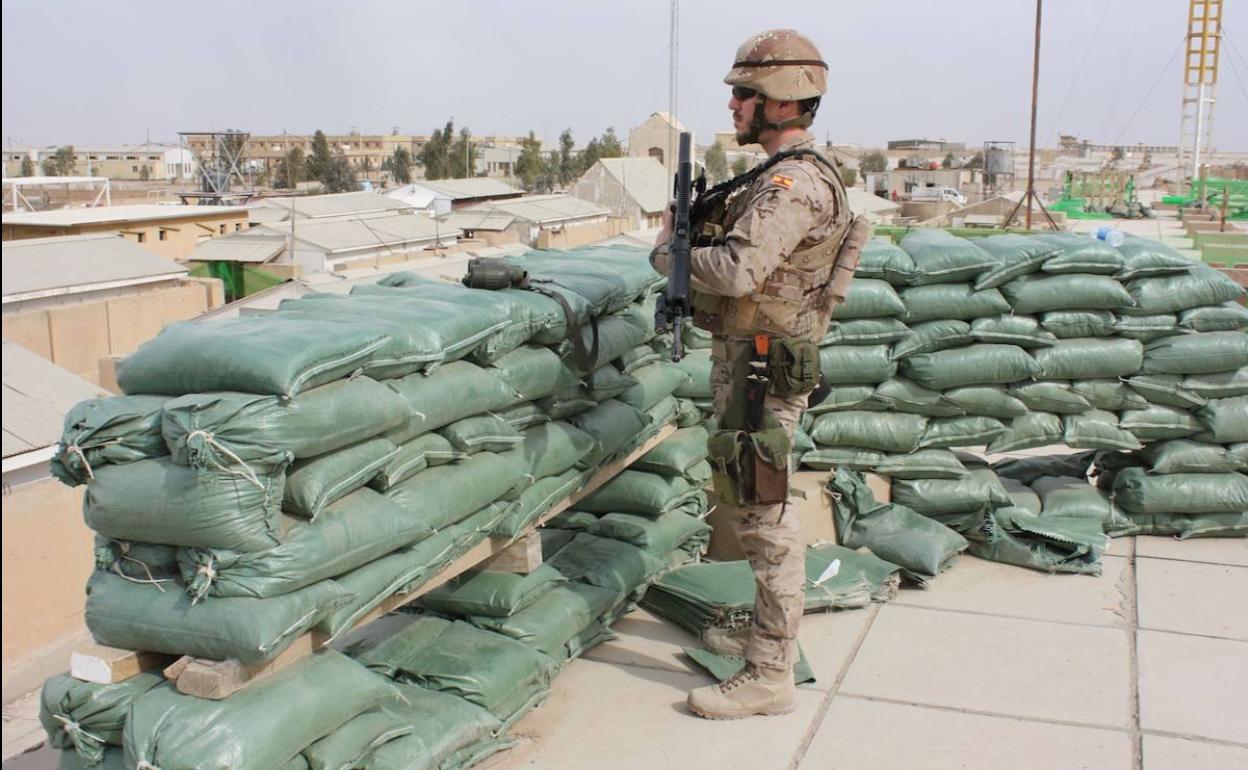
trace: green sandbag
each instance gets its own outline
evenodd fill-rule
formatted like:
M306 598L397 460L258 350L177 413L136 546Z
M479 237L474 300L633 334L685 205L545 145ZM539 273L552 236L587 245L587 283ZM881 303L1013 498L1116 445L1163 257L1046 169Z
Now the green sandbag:
M927 418L919 415L900 413L857 411L825 413L817 417L810 431L811 436L817 444L827 446L858 447L888 452L902 453L916 450L927 425Z
M964 532L970 542L968 553L985 559L1047 572L1100 575L1102 571L1101 556L1109 544L1100 522L1089 518L1065 518L1054 516L1034 516L1017 507L1010 506L976 514L973 523Z
M49 467L53 475L70 487L85 483L92 477L94 469L107 464L122 464L168 454L161 432L162 407L168 399L162 396L122 396L85 400L73 406L65 416L61 438Z
M617 373L628 375L643 367L660 360L661 356L658 351L648 345L639 345L624 353L613 363L609 365L616 369ZM615 393L604 397L615 397L619 393ZM595 372L603 371L604 367L599 367ZM591 392L596 389L591 385ZM594 373L589 375L592 379Z
M502 722L488 712L454 695L431 690L415 685L396 683L393 687L399 692L398 703L386 705L386 710L398 717L412 729L411 733L383 744L357 766L362 770L465 770L488 756L515 744L503 734Z
M688 374L674 364L664 361L657 361L634 370L631 375L636 379L636 384L620 395L619 400L643 411L650 409L662 400L676 392L688 379Z
M870 318L832 322L820 343L821 346L834 345L867 345L892 344L910 336L910 330L905 324L895 318Z
M1180 473L1160 475L1149 474L1142 468L1125 468L1116 475L1113 485L1113 499L1116 505L1129 514L1175 514L1242 513L1248 510L1248 476L1238 473Z
M386 439L378 437L322 455L293 463L288 471L283 494L282 510L287 513L308 518L315 518L331 503L362 487L381 471L398 453L399 449Z
M1051 445L1061 444L1064 437L1064 429L1061 418L1057 415L1045 412L1031 412L1010 421L1007 431L989 445L988 452L993 454L1009 452Z
M178 559L187 591L196 602L209 596L266 598L290 592L349 571L433 534L429 526L372 489L359 489L327 506L313 522L297 524L282 536L282 545L262 552L242 553L217 549L179 549Z
M696 486L704 488L711 483L713 472L712 468L708 460L702 460L684 472L684 478ZM799 428L796 432L795 439L795 451L799 451L803 454L814 449L814 443L804 431Z
M550 418L534 403L523 403L494 412L513 428L522 431L539 424L549 422Z
M1121 271L1124 261L1118 250L1102 241L1082 234L1064 233L1041 233L1032 237L1051 245L1057 249L1058 253L1045 262L1041 268L1043 272L1053 274L1088 274L1113 275Z
M1082 479L1086 477L1098 453L1093 451L1086 451L1074 454L1060 454L1044 455L1001 461L992 465L992 469L1003 479L1011 479L1027 485L1042 477L1076 477Z
M924 322L912 325L910 336L894 345L891 355L892 360L899 360L915 354L929 353L970 344L975 341L970 332L970 324L962 320L945 319Z
M1065 415L1082 413L1088 411L1092 408L1089 402L1082 396L1074 392L1068 384L1056 382L1029 382L1012 385L1009 389L1009 393L1024 403L1028 409Z
M181 395L214 391L233 391L289 397L340 378L362 367L387 341L386 335L360 327L269 314L261 317L245 316L211 323L181 322L170 325L117 364L117 382L125 394Z
M96 534L93 552L95 569L110 572L136 580L172 582L181 576L177 560L177 548L173 546L108 539Z
M649 325L639 324L635 316L627 312L599 318L597 325L598 356L583 370L575 358L574 347L569 340L560 344L557 351L567 366L579 376L583 376L596 369L611 362L646 341L651 335L653 324L652 318ZM580 330L585 351L592 350L595 339L593 329L587 324Z
M420 602L424 608L437 612L457 616L478 615L493 617L507 617L529 606L546 593L565 580L559 572L548 565L543 564L529 574L523 574L485 570L475 570L455 578L421 597Z
M745 668L747 662L745 658L719 655L701 647L682 647L682 651L696 664L720 682L727 681ZM799 643L798 650L799 658L793 669L795 684L809 684L816 681L813 671Z
M820 446L803 454L800 461L803 466L817 470L834 470L841 467L857 471L874 471L889 457L885 453L877 451L855 447Z
M81 681L63 673L46 680L42 688L39 705L39 720L48 737L47 744L53 748L77 753L85 766L101 764L107 746L121 746L126 715L135 700L165 680L160 672L141 672L131 678L109 684L98 684Z
M710 376L712 365L709 349L690 351L677 365L689 375L689 379L676 390L674 394L682 398L699 399L710 399L712 395Z
M1004 384L1036 377L1041 373L1041 367L1029 353L1020 347L1010 345L976 344L965 347L912 356L903 360L901 368L904 375L928 388L942 390L971 385Z
M846 385L879 383L895 375L897 371L897 363L891 359L889 346L885 345L859 346L853 345L834 345L819 348L820 370L823 381L832 385Z
M977 239L976 244L994 258L996 265L978 276L975 282L975 289L995 288L1019 276L1038 271L1043 263L1056 253L1056 247L1039 239L1013 234L1003 234Z
M1218 445L1180 439L1152 443L1138 454L1149 464L1153 473L1164 474L1187 473L1220 473L1244 470L1248 465L1244 460L1236 456L1223 447Z
M678 419L680 408L679 400L674 396L668 396L644 412L649 423L646 429L639 434L627 448L631 449L655 436L665 427Z
M854 278L851 283L846 300L834 309L833 318L841 320L888 317L899 317L905 313L906 307L894 288L883 280Z
M594 514L570 509L560 513L547 522L546 527L550 528L575 532L587 531L599 518Z
M1117 316L1107 310L1079 310L1075 311L1060 311L1043 313L1041 325L1056 337L1062 339L1088 337L1102 337L1113 336L1116 332Z
M301 459L318 456L359 442L395 428L412 418L412 409L388 387L368 377L360 377L331 383L308 391L292 399L237 393L201 393L173 399L165 404L162 430L175 462L200 468L223 468L254 461L270 461L283 454Z
M300 635L350 598L347 592L333 581L323 581L290 593L270 598L220 598L196 607L184 592L155 585L139 584L109 573L95 572L88 581L85 620L96 642L115 647L220 660L234 659L245 664L259 663L274 658Z
M1182 438L1201 432L1203 426L1192 414L1177 408L1160 405L1153 405L1146 409L1124 411L1120 416L1119 427L1134 434L1137 438L1146 441Z
M1031 487L1011 478L999 476L1002 485L1011 498L1014 506L1019 508L1034 516L1040 515L1042 507L1040 497Z
M630 467L635 470L650 472L671 477L683 475L693 466L706 459L708 433L703 427L696 426L678 430L643 456Z
M1153 374L1132 376L1126 383L1145 400L1146 404L1138 408L1142 409L1154 404L1185 410L1197 409L1205 405L1208 399L1191 391L1184 387L1185 378L1180 375Z
M396 698L395 691L387 682L341 654L328 649L282 669L221 701L180 694L172 683L160 686L135 703L125 726L126 762L163 770L267 770L279 768L317 740L329 734L359 714Z
M1115 519L1122 516L1114 508L1108 496L1085 479L1066 476L1044 476L1032 482L1031 487L1039 497L1041 502L1041 516L1054 516L1068 518L1092 518L1109 528L1113 528Z
M612 636L603 621L622 598L617 592L582 583L560 584L545 594L532 605L509 617L473 616L467 621L480 628L511 638L560 663L579 656L586 649Z
M852 385L833 387L824 399L818 403L810 406L804 414L813 416L828 412L852 410L866 410L883 411L883 405L874 400L875 385Z
M663 562L640 548L615 539L598 537L582 532L546 562L569 579L587 583L625 595L630 595L649 582L663 567Z
M613 364L607 364L596 369L587 376L584 381L584 387L587 394L596 402L600 402L617 397L637 384L637 380L630 374L623 373ZM650 361L658 360L658 355L654 354ZM638 346L647 350L654 351L647 346Z
M455 450L445 438L436 433L426 433L407 442L398 447L396 452L377 473L369 483L372 488L384 492L429 467L467 458L464 454Z
M924 478L953 479L965 477L969 472L955 454L944 449L922 449L909 454L890 455L874 467L874 473L899 479L913 479Z
M920 584L932 579L949 567L968 544L965 538L942 524L899 504L879 504L862 477L850 471L838 470L828 482L827 487L836 497L834 512L837 537L840 545L855 549L864 547L880 558L902 567L905 578Z
M1107 276L1079 274L1070 275L1024 276L1002 286L1001 291L1014 312L1028 314L1080 310L1114 310L1131 306L1133 302L1131 295L1119 282Z
M646 429L649 423L646 415L632 406L615 399L609 399L584 412L568 418L568 422L591 436L597 442L594 450L581 461L588 466L595 466L612 458L629 447L636 437Z
M996 267L998 263L995 257L977 246L974 241L955 236L942 229L921 228L909 231L901 240L899 246L909 254L914 262L916 270L911 281L912 286L942 283L954 283L968 281L985 271Z
M464 418L442 428L438 432L450 443L454 450L465 455L471 455L481 451L504 452L523 441L523 434L494 413Z
M393 441L400 444L426 432L435 430L465 417L507 407L521 400L519 394L503 381L496 370L480 366L464 361L456 361L439 367L430 373L416 373L387 383L406 401L413 412L407 424L398 429L402 436L386 435Z
M873 395L874 400L884 406L887 410L918 414L931 417L946 417L959 416L964 413L958 406L944 398L940 392L926 388L904 378L897 377L882 383L877 387Z
M1063 418L1064 428L1064 443L1071 448L1084 449L1135 450L1141 448L1142 444L1134 434L1118 427L1118 418L1114 413L1101 410L1091 410L1081 414L1068 415Z
M1235 331L1248 327L1248 309L1236 302L1228 302L1224 304L1194 308L1181 312L1178 317L1178 326L1182 329L1196 332Z
M303 750L302 755L310 770L339 770L358 767L360 763L382 745L411 733L414 727L397 716L383 709L375 709L360 714L323 738L319 739Z
M906 506L924 515L933 516L948 514L958 514L1011 505L1012 501L994 472L989 469L977 469L958 479L894 479L892 486L892 502Z
M673 511L654 518L622 513L610 513L598 519L586 530L592 535L619 540L638 547L657 557L661 557L694 541L696 546L704 547L709 541L711 527L698 518L679 511Z
M1117 277L1124 281L1140 277L1184 273L1193 268L1194 262L1168 246L1154 240L1127 235L1117 249L1123 258L1123 268Z
M1238 331L1197 333L1163 338L1149 343L1145 348L1142 373L1207 374L1234 370L1248 365L1248 334Z
M672 478L627 468L576 505L579 510L600 514L616 512L643 515L654 517L675 510L700 499L703 493L683 478Z
M517 449L503 454L480 452L461 462L426 469L387 491L385 496L411 516L415 517L435 531L460 521L491 502L521 492L525 466Z
M872 238L863 246L855 274L856 279L881 279L895 286L908 285L915 275L916 270L913 260L908 253L885 238Z
M348 653L369 669L399 681L458 696L488 711L507 725L546 698L558 664L547 657L508 637L478 628L466 622L421 615L384 639L351 646Z
M1248 366L1231 371L1185 377L1181 384L1184 389L1198 396L1211 399L1248 395Z
M941 448L975 446L985 446L1008 430L1002 422L994 418L979 416L960 416L958 417L934 418L930 419L923 436L919 444L920 448Z
M1246 442L1233 444L1227 447L1228 452L1233 456L1241 460L1246 464L1248 464L1248 442Z
M594 408L598 402L593 399L584 387L580 386L534 402L551 420L563 420Z
M912 327L919 323L940 319L971 320L977 318L1010 313L1012 308L998 289L975 290L967 283L941 283L907 288L901 292L901 299L904 304L904 314L900 314L903 321Z
M690 352L694 350L703 349L709 349L712 344L712 334L705 330L697 327L691 324L683 324L682 331L682 341L685 349Z
M1240 299L1246 291L1226 274L1202 263L1192 262L1190 271L1174 275L1140 278L1130 281L1127 287L1135 303L1135 312L1141 314L1169 313L1206 305L1215 305Z
M60 751L55 770L128 770L125 760L124 750L118 747L109 747L103 751L101 761L97 763L89 762L75 751L69 750ZM292 768L283 768L283 770L304 770L296 766Z
M1184 333L1177 325L1178 317L1174 314L1153 314L1151 315L1123 315L1116 318L1113 329L1115 334L1127 338L1139 340L1146 343L1164 337Z
M1178 514L1167 513L1147 514L1129 514L1127 517L1131 523L1131 529L1121 534L1140 535L1174 536L1181 540L1192 538L1223 537L1248 538L1248 512L1232 513Z
M532 427L524 432L524 439L517 449L523 461L528 474L538 479L558 475L573 467L589 468L596 445L593 437L567 422L555 421Z
M1196 411L1196 417L1203 425L1205 429L1196 439L1222 444L1248 442L1248 395L1239 397L1211 399L1206 405Z
M518 394L518 400L531 401L548 396L579 384L575 374L563 364L558 355L548 348L528 345L521 347L503 356L493 363L491 368L498 378Z
M1093 408L1111 411L1148 408L1148 401L1128 385L1117 378L1078 380L1070 383L1070 391L1085 399Z
M167 456L127 464L102 466L86 490L83 505L84 519L90 528L111 539L194 547L226 548L244 552L265 550L278 544L277 529L284 484L284 472L251 476L238 472L208 470L200 471L175 463Z
M556 476L539 478L521 494L515 503L509 506L505 514L494 526L491 533L496 536L513 539L524 533L527 528L547 513L557 504L582 487L584 482L582 472L572 468Z
M1058 339L1051 333L1041 328L1034 317L1020 315L1003 315L976 319L971 323L971 335L976 342L987 343L1010 344L1025 348L1040 348L1054 345Z
M967 414L983 416L1006 420L1026 414L1028 410L1024 403L1008 393L1006 389L1000 386L988 385L984 386L967 386L944 391L944 398L953 403Z

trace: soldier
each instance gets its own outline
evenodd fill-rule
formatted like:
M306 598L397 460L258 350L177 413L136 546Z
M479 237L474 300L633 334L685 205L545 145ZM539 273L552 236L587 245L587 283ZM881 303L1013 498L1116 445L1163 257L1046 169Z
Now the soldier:
M786 509L789 458L795 427L820 377L817 344L827 330L834 305L843 300L870 226L851 217L843 184L834 166L814 150L815 139L808 131L825 90L827 66L812 41L792 30L772 30L753 36L742 45L724 82L733 87L730 108L739 144L760 143L770 156L763 165L703 194L694 210L691 279L695 324L713 333L711 374L717 429L708 442L718 506L727 512L756 577L757 594L751 627L736 631L711 629L704 640L713 651L747 659L742 672L717 685L694 689L687 700L692 711L704 717L722 719L791 712L796 707L793 670L797 660L797 631L804 604L805 560L797 512ZM668 275L672 216L669 210L650 259L658 271Z

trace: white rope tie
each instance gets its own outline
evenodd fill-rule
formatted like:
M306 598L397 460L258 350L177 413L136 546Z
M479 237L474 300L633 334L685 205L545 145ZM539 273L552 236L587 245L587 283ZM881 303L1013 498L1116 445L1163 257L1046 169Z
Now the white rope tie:
M227 447L216 441L213 433L200 429L189 432L186 437L186 442L189 448L191 441L196 438L202 439L205 444L216 449L244 470L240 471L213 461L212 464L219 469L232 475L240 476L248 480L263 492L265 488L253 469L236 454Z
M79 723L59 714L51 714L52 717L60 722L65 733L73 740L76 735L81 735L102 745L105 743L105 739L88 731L82 727Z
M208 562L204 564L199 565L196 570L196 576L202 575L206 578L196 589L192 601L192 607L207 595L212 585L216 578L217 574L213 565L213 559L209 557Z
M66 453L77 455L80 459L89 479L94 480L95 475L84 451L76 444L71 444L66 447Z

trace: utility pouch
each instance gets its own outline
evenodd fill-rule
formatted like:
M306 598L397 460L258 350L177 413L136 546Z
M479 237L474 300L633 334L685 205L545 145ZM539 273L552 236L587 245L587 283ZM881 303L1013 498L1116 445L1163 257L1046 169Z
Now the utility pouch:
M744 431L724 430L713 433L708 441L708 458L713 468L712 481L717 500L736 507L780 504L786 500L788 491L788 460L791 444L786 431L777 424L773 427L752 433Z
M808 340L793 338L778 338L771 341L769 359L771 393L780 396L794 396L803 395L814 390L819 383L821 374L819 352L817 344Z

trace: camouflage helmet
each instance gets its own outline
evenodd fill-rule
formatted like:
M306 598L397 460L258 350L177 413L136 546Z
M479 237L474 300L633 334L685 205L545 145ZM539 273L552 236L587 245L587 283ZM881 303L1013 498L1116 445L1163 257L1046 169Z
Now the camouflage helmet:
M799 101L822 96L826 91L827 64L823 60L817 48L810 39L793 30L777 29L763 32L750 37L737 51L733 66L723 81L730 86L743 86L756 90L769 99L780 101Z

